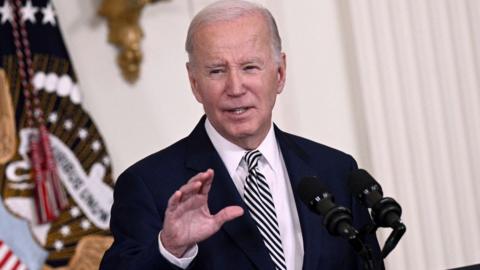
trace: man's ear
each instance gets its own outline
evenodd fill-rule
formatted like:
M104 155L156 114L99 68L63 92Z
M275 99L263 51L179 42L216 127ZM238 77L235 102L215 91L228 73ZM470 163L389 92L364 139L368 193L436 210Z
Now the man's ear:
M280 58L280 63L278 64L277 71L277 93L280 94L283 90L285 84L286 78L286 54L282 52Z
M195 68L191 62L187 62L186 65L187 70L190 84L192 92L196 99L199 103L203 103L202 100L201 96L199 92L198 86L198 82L196 76L197 76Z

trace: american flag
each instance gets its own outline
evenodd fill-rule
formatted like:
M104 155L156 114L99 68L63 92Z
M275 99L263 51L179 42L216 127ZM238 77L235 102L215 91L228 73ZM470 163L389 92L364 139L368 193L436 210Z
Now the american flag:
M93 120L82 105L82 97L79 84L62 37L52 0L0 0L0 69L4 70L10 86L9 90L14 118L18 151L4 164L0 163L0 200L10 212L28 222L30 229L26 236L19 227L6 227L0 211L0 238L12 248L23 263L33 270L48 268L67 267L75 254L83 261L90 261L82 254L76 254L78 244L85 236L100 235L109 235L108 226L110 203L113 199L111 159L107 152L106 146ZM24 81L32 83L38 100L31 94L30 98L31 108L37 108L36 102L43 113L39 115L35 109L32 114L39 119L43 114L43 123L48 132L51 149L56 151L56 169L62 184L74 183L70 179L75 179L75 183L84 183L76 187L88 188L83 190L65 187L68 207L57 207L48 218L40 220L37 213L36 202L46 202L43 190L52 190L55 195L54 189L37 182L35 176L42 176L53 167L46 162L47 158L41 158L41 167L31 170L32 159L29 155L31 148L28 143L30 135L41 125L29 125L27 115L33 111L27 109L25 94L31 87L23 87L20 63L22 58L25 63L24 68L28 78ZM12 233L34 240L24 245L18 243ZM41 248L47 255L31 256L31 248ZM89 199L90 204L80 197L80 193L93 195ZM41 200L37 200L37 186L41 187Z
M3 270L23 270L27 269L26 265L22 263L19 259L5 243L1 240L0 241L0 269Z

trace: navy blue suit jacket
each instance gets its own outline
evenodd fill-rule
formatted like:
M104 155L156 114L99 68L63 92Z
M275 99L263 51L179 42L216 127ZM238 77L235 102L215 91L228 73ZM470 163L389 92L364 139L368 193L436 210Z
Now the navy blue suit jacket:
M177 269L163 258L159 251L158 242L158 235L161 230L168 198L190 178L199 172L212 168L215 174L208 201L211 212L215 213L227 206L238 205L246 209L245 205L222 161L207 135L204 126L204 116L190 135L169 147L149 156L133 165L120 175L115 187L110 227L114 237L114 243L105 254L100 269ZM336 203L352 209L355 227L359 228L370 221L367 210L362 207L348 194L346 180L348 173L357 167L351 156L325 146L281 131L275 126L275 133L283 156L294 193L296 206L301 225L304 247L303 270L330 269L362 269L362 263L345 240L338 237L330 236L321 223L321 218L309 210L300 200L296 193L297 185L303 176L316 176L321 179L335 198ZM218 232L205 241L198 243L199 253L188 269L223 270L247 270L251 269L264 270L274 270L274 265L253 220L246 210L243 216L226 223ZM375 236L370 236L365 240L373 249L374 256L379 257L379 247Z

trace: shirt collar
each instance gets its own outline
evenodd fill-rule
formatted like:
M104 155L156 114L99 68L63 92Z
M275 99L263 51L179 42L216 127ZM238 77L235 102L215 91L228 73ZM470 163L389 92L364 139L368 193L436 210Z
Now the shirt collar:
M205 122L205 127L207 134L216 150L219 154L227 169L230 175L234 175L235 172L247 150L246 150L235 144L229 141L219 134L207 118ZM268 165L275 171L281 165L280 161L279 150L272 122L272 124L267 135L257 149L261 152Z

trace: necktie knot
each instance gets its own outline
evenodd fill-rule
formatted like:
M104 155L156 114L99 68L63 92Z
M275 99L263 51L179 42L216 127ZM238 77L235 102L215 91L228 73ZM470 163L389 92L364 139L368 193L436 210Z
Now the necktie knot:
M257 168L259 159L260 159L262 155L260 151L258 150L252 150L250 151L249 151L245 154L244 159L247 165L248 169L249 172Z

